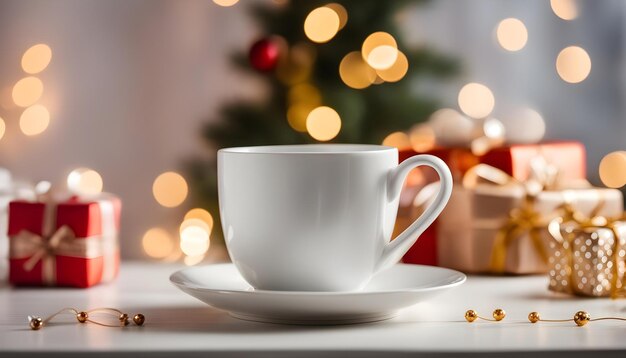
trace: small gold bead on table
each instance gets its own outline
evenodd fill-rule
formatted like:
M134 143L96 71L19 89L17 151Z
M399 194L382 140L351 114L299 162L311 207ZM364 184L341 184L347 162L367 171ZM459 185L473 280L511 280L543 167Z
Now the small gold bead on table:
M38 317L30 317L29 325L32 330L38 330L43 326L43 322L42 318Z
M465 318L469 323L473 322L478 318L478 314L473 310L467 310L465 314Z
M589 314L587 312L583 311L579 311L575 314L573 319L577 326L583 326L587 324L590 320L591 318Z
M502 309L495 309L492 314L493 318L497 321L500 321L504 319L506 315L506 312Z
M120 323L124 326L127 326L129 323L129 318L127 314L126 313L122 313L119 317L119 319Z
M133 321L136 325L141 326L143 325L145 321L145 317L143 314L139 313L137 314L135 314L133 318Z
M76 314L76 316L77 320L81 323L85 323L89 317L87 312L82 311Z
M532 323L536 323L541 320L539 313L537 312L530 312L528 316L528 320Z

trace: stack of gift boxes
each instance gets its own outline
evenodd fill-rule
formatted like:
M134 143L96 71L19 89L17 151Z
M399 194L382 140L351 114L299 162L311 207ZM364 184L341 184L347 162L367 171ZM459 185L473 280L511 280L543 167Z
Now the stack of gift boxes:
M626 242L626 222L622 224L623 200L620 190L592 187L586 180L586 154L584 145L573 140L535 144L503 145L477 155L466 147L439 147L425 152L444 159L452 171L455 183L450 201L438 219L420 238L402 260L407 263L438 265L472 273L503 274L549 274L551 290L590 296L619 296L624 282ZM420 214L437 184L435 175L428 172L414 172L407 182L407 189L402 200L395 232L400 232ZM402 150L400 160L419 154L411 150Z
M3 267L8 257L8 281L15 286L60 286L86 288L102 282L107 282L116 277L119 266L119 250L118 237L121 207L120 199L110 194L83 196L71 194L53 194L49 187L44 190L22 184L11 182L8 175L0 192L0 215L2 234L0 238L0 258Z

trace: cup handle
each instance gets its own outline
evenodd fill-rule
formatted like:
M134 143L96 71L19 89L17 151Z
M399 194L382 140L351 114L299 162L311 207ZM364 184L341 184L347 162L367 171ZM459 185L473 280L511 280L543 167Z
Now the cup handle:
M416 219L413 223L393 240L385 245L375 271L379 271L396 263L409 249L417 240L422 233L430 226L445 207L451 195L453 182L451 173L445 162L437 157L430 155L418 155L406 159L395 168L390 171L387 180L387 200L392 201L398 199L402 189L403 184L409 172L413 169L419 166L428 166L434 169L437 173L440 179L440 189L432 203L426 209L420 217Z

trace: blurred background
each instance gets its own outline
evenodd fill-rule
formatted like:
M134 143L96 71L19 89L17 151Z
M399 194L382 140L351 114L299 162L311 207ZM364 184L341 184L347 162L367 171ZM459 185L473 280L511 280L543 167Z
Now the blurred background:
M16 179L34 183L44 180L78 191L115 193L123 199L122 252L125 258L187 259L189 265L205 258L210 236L220 236L214 190L214 157L217 147L236 145L329 142L368 142L424 150L434 137L450 145L470 145L473 128L492 120L496 139L506 134L506 141L524 143L555 139L581 140L588 149L588 177L595 184L601 184L597 168L603 156L626 146L625 98L626 82L626 2L620 0L594 1L503 0L373 1L324 1L147 0L109 1L81 0L4 0L0 2L0 164ZM215 239L207 255L223 255L219 239ZM431 126L414 126L430 119ZM187 243L180 241L181 235L190 237Z

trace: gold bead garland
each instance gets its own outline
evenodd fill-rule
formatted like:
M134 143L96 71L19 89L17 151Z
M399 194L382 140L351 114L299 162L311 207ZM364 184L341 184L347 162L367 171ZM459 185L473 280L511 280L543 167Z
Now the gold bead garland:
M577 326L581 327L592 321L609 320L613 320L626 321L626 318L618 317L609 317L591 318L591 315L585 311L577 311L571 319L543 319L538 312L534 311L528 314L528 321L533 324L540 322L566 322L573 321ZM493 319L485 318L478 315L476 311L472 310L467 310L464 316L467 322L471 323L478 319L494 322L503 320L506 315L505 311L501 309L497 309L493 311Z
M38 330L40 329L55 317L63 313L69 313L73 314L78 322L82 324L87 322L108 327L124 327L130 325L129 315L115 308L97 308L86 311L80 311L74 308L64 308L44 319L37 316L28 316L29 325L32 330ZM91 318L89 314L96 313L111 315L117 317L119 321L119 324L111 324ZM133 322L138 326L142 326L145 322L145 316L140 313L133 315Z

